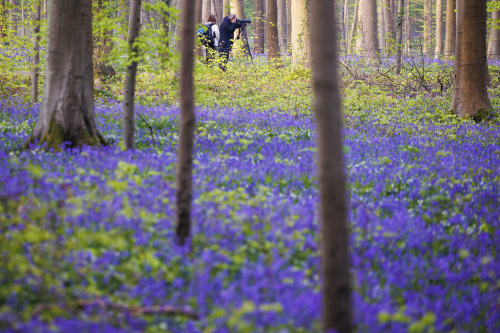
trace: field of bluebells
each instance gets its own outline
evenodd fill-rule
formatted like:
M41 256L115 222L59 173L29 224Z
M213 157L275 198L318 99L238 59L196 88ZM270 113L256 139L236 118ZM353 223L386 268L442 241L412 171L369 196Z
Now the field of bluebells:
M174 107L139 107L137 135L139 150L123 152L119 147L121 110L120 103L97 104L97 126L112 145L101 149L65 150L58 153L40 149L22 150L36 120L39 108L13 99L0 101L0 331L11 332L320 332L320 292L315 132L314 118L307 114L220 108L197 108L192 239L185 249L176 245L174 232L175 170L179 110ZM355 324L358 332L499 332L500 324L500 129L496 126L450 119L436 111L444 105L403 100L382 110L365 109L344 115L344 150L346 154ZM128 310L167 305L185 312L171 317ZM405 106L413 122L395 115ZM200 316L197 320L184 316L190 311Z

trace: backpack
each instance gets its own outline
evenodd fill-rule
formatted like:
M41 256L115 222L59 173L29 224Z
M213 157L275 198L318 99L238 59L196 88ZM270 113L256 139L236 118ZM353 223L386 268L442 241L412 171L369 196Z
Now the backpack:
M212 27L214 23L210 22L212 23L203 24L201 28L197 30L198 37L204 46L214 48L215 46L214 35L213 37Z

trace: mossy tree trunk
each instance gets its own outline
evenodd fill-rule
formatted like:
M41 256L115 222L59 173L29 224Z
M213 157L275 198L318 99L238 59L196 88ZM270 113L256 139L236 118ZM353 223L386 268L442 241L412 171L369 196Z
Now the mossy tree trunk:
M486 52L486 0L457 0L457 39L455 61L455 78L453 87L452 106L454 113L461 117L480 117L482 112L491 108L487 90L487 85L489 81Z
M341 126L341 111L340 90L337 72L337 54L336 39L325 33L324 28L324 22L328 22L335 21L335 3L330 0L311 0L310 12L311 32L311 46L315 111L318 136L317 140L318 150L318 175L320 195L321 255L322 297L322 332L330 332L349 333L353 332L351 304L351 286L349 266L349 234L347 224L347 208L342 143ZM337 26L332 22L332 26Z
M263 8L263 4L264 4L263 0L254 0L254 19L252 22L254 25L255 42L254 43L254 53L260 54L264 53L264 46L265 48L264 40L265 42L264 33Z
M7 30L6 23L6 0L0 0L0 42L4 42L3 39L7 36L6 31Z
M181 51L180 80L180 104L181 102L178 153L177 179L176 183L177 187L176 232L179 244L184 245L190 234L191 226L191 204L192 182L192 156L194 140L195 117L194 112L194 92L193 79L194 57L193 51L195 31L195 0L184 0L183 10L181 14L182 19L181 30Z
M42 109L33 134L33 139L38 140L40 144L46 143L48 148L58 149L63 142L68 142L75 147L86 145L99 145L107 143L97 129L95 122L95 117L93 93L92 34L92 0L48 0L48 28L45 83Z
M309 29L309 16L308 14L309 0L292 0L291 6L292 18L292 61L293 65L302 64L306 67L309 68L311 64L310 38Z
M127 72L124 95L123 116L123 129L122 138L125 149L135 149L135 114L134 109L136 76L138 63L136 61L129 59L129 63L127 67ZM134 44L139 36L141 21L140 17L142 0L132 0L132 5L130 15L129 40L128 38L130 57L133 59L139 51L137 45Z

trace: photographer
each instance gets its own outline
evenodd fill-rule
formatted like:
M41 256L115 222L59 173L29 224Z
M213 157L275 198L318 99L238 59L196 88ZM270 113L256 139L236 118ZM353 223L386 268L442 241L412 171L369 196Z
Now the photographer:
M220 58L221 64L220 66L223 71L227 71L227 63L229 59L229 55L234 41L234 33L237 28L241 28L243 24L250 23L252 22L249 20L238 20L235 14L232 14L225 17L224 18L222 23L219 28L220 32L219 51Z

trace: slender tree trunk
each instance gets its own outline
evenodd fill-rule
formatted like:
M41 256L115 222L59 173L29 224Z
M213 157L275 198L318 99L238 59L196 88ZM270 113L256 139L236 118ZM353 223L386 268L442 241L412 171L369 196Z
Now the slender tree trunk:
M190 234L191 224L191 207L193 150L195 121L194 108L194 90L193 81L194 55L193 51L195 30L195 4L195 0L185 0L184 10L182 14L182 26L181 50L180 89L181 107L178 152L177 184L176 188L177 192L176 231L179 244L184 245Z
M26 11L25 1L23 0L21 0L21 37L24 38L25 36L25 9ZM37 10L35 9L34 9L35 11Z
M337 74L337 62L336 39L324 33L324 23L334 18L335 6L333 1L327 0L311 0L311 11L310 15L311 29L311 47L313 66L313 84L315 96L315 110L318 135L318 163L319 173L321 236L322 288L322 326L325 333L335 331L341 333L353 333L351 305L351 285L349 269L349 236L347 224L347 210L341 128L341 111L340 92Z
M343 31L342 34L344 51L347 55L348 51L349 39L348 41L349 35L349 30L348 32L349 27L348 22L349 24L349 0L344 0L343 11L343 19L342 17L343 23L342 27Z
M379 44L377 32L377 13L376 0L363 0L363 41L364 43L363 47L364 53L367 57L374 59L376 58L379 51Z
M443 0L436 0L436 38L435 57L438 58L443 55Z
M410 6L410 0L407 0L406 2L405 21L405 52L408 53L410 52L410 22L409 18Z
M402 56L403 43L402 42L403 30L403 26L405 14L405 5L404 0L399 0L398 3L398 17L396 23L396 44L397 48L396 65L396 74L398 74L399 76L401 70Z
M38 94L39 72L40 50L39 51L40 41L40 30L41 8L41 4L38 0L35 5L34 10L34 42L33 47L34 53L32 67L33 65L32 72L32 77L31 98L31 102L35 104L38 100Z
M353 43L356 37L357 25L359 19L358 14L359 10L359 6L360 0L354 0L356 1L355 4L354 15L352 24L351 31L349 39L348 49L348 53L352 53Z
M287 42L286 53L289 54L291 49L292 33L292 19L291 4L292 0L286 0L287 12L286 16L287 18Z
M308 4L307 0L292 0L291 8L292 12L292 65L302 64L306 67L310 67L311 63L309 27Z
M123 131L122 138L125 149L135 149L135 113L134 109L135 91L135 87L138 61L130 61L130 59L136 55L139 51L137 45L134 44L139 36L139 34L141 23L140 17L141 11L141 0L132 0L132 5L130 15L129 40L128 40L130 56L129 61L130 62L127 67L127 72L124 95L123 116Z
M426 53L430 53L432 50L432 0L424 0L424 39L423 52Z
M286 0L279 0L277 1L278 7L278 14L277 16L278 28L280 50L280 54L286 52L286 47L287 39L286 41L287 33L287 29L286 4Z
M40 144L46 143L48 148L58 149L63 142L70 142L72 146L93 145L106 144L105 140L98 131L94 119L95 115L93 93L92 50L92 0L49 0L48 19L47 55L43 106L33 133L33 139L38 140Z
M1 0L0 3L0 42L4 42L3 39L7 37L6 31L7 29L5 25L6 21L6 13L7 15L6 6L6 0Z
M263 0L254 0L254 7L255 13L253 22L255 31L254 32L255 37L254 42L254 53L259 54L264 53L264 32L263 9Z
M10 0L11 9L9 11L9 21L11 25L11 29L17 36L18 18L18 10L19 5L18 0Z
M488 58L494 60L498 60L500 57L500 50L499 46L500 34L500 28L496 22L497 21L499 20L500 16L500 11L498 10L497 10L492 12L492 19L494 22L490 30L490 37L488 45L488 50L487 54ZM498 2L498 0L493 1Z
M364 13L365 1L368 1L366 0L359 0L358 13L358 25L356 33L357 34L356 43L356 49L360 54L364 54L364 36L363 31L364 17Z
M203 22L202 13L203 0L196 0L195 5L195 17L194 15L195 21L195 27L196 25L196 24L200 24ZM203 50L204 48L198 43L195 44L196 52L196 56L199 57L203 57ZM184 7L184 10L186 10L186 7Z
M380 12L380 36L379 38L380 42L380 46L384 53L387 54L388 54L386 47L387 28L386 25L385 11L382 5Z
M455 45L456 37L456 15L455 10L456 4L456 0L447 0L446 17L446 24L445 45L445 49L444 54L447 59L454 56Z
M383 12L385 16L385 27L386 33L384 37L386 40L386 47L389 52L388 55L391 51L392 45L393 40L395 39L394 30L394 14L392 10L392 6L393 0L384 0L384 5L382 9Z
M461 117L475 116L482 110L492 109L487 92L487 86L489 77L488 72L486 52L486 0L457 0L457 39L455 63L455 79L453 88L452 103L452 108L455 114Z
M269 60L275 60L280 57L279 46L279 42L278 27L277 23L278 19L277 6L277 0L266 0L267 15L266 28L267 52Z

